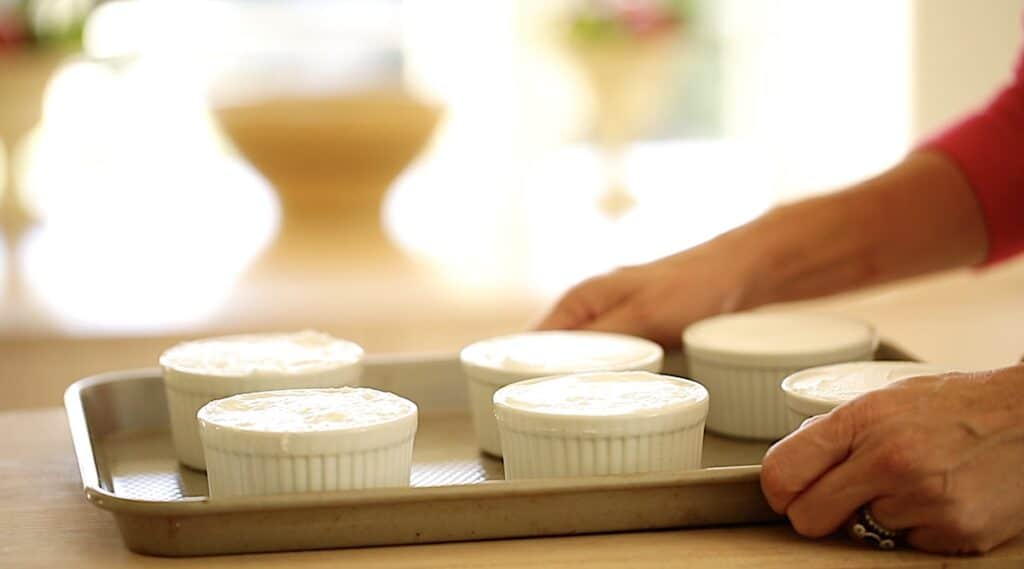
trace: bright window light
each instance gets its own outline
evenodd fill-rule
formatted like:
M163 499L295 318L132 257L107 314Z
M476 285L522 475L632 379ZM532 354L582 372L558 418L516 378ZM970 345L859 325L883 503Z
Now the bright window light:
M0 297L2 299L6 291L8 274L7 263L7 244L2 234L0 234Z
M272 240L280 220L279 204L273 190L250 166L226 154L205 111L201 97L167 67L155 69L142 64L119 72L99 63L84 61L70 64L58 72L46 91L42 125L17 149L17 188L39 222L19 241L18 263L28 288L59 326L73 333L115 333L165 331L191 325L210 317L224 303L239 275Z
M77 200L80 207L76 216L61 216L39 225L23 236L18 253L21 272L31 291L62 328L72 332L150 332L171 330L194 324L212 316L225 302L237 278L274 235L279 213L271 188L245 164L221 160L217 162L179 164L171 168L142 168L113 175L97 175L86 181L79 175L75 188L95 201ZM42 164L52 163L54 156L39 156ZM105 187L119 188L112 192L100 191ZM129 197L128 187L137 193Z
M670 141L641 143L633 146L625 156L625 185L635 200L635 205L621 217L609 216L600 205L600 196L605 184L598 155L590 148L570 148L531 168L531 175L526 184L524 219L530 250L530 287L547 295L556 293L587 277L621 266L646 262L691 247L752 219L770 208L771 198L767 193L752 191L770 170L768 164L751 148L734 143L717 141Z
M878 172L902 158L911 141L911 80L912 14L910 0L868 0L840 5L812 0L727 0L723 24L728 48L725 115L731 133L763 148L775 164L775 176L769 183L779 199L791 199L812 192L828 191Z

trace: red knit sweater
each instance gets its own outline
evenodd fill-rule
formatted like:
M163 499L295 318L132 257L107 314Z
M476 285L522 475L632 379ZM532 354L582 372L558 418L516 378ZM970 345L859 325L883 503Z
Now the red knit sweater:
M923 147L943 153L950 157L964 173L978 200L987 230L988 244L987 263L999 261L1024 251L1024 55L1021 56L1012 83L998 93L988 105L924 143Z

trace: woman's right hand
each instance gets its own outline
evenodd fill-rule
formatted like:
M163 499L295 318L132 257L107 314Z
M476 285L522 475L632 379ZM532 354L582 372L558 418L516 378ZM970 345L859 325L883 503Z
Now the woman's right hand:
M1024 364L992 371L909 378L867 394L814 419L772 447L764 458L761 478L764 494L774 510L787 515L798 534L816 538L831 534L865 504L878 524L893 531L906 531L908 544L926 551L957 554L985 552L1024 532L1024 485L1020 477L1024 464Z
M727 234L715 240L689 250L642 265L626 267L587 280L568 291L538 325L538 329L577 329L624 333L649 338L669 348L681 345L681 331L691 323L707 317L748 307L745 284L744 264L729 249L732 243L731 236Z

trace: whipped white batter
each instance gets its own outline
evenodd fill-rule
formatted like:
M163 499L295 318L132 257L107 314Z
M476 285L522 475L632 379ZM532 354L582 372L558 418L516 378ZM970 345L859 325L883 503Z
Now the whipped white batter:
M352 430L384 424L416 414L417 408L414 403L394 394L367 388L342 387L337 388L284 390L241 394L209 403L199 411L198 418L208 424L218 427L269 433L295 433Z
M182 343L164 352L160 359L161 366L182 372L212 376L241 377L264 375L295 375L318 372L356 363L362 358L363 349L355 343L335 338L325 333L308 330L294 333L239 335L205 339Z
M727 353L739 353L757 355L798 354L830 351L858 345L871 346L875 337L873 329L867 324L856 320L813 314L756 312L715 317L695 324L685 331L684 341L688 349L694 349Z
M600 372L560 376L520 382L503 388L495 397L495 403L518 409L546 414L590 416L644 416L695 404L707 399L707 391L698 384L685 380L642 371L625 372Z
M499 337L479 342L467 347L462 354L463 361L478 366L518 373L540 375L602 369L627 369L660 358L662 354L660 346L647 340L625 335L576 331L552 331L523 333Z
M894 382L912 377L945 373L950 369L933 365L909 362L880 362L855 362L825 366L804 371L793 375L784 382L784 389L792 393L808 398L829 402L842 403L856 398L865 393L882 388Z

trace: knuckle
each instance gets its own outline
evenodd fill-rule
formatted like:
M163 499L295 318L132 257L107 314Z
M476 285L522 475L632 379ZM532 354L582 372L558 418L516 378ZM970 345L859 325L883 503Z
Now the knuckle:
M918 474L922 471L922 463L919 450L912 435L901 434L894 436L880 447L875 467L884 475L900 478L911 477Z
M806 513L802 511L793 511L789 513L789 520L795 532L802 536L810 538L818 538L830 534L830 528L826 528L813 516Z
M596 297L599 297L604 287L604 279L607 277L594 277L580 283L569 290L560 298L556 304L557 309L574 313L585 312L589 310Z
M825 416L821 415L815 415L803 420L797 430L805 429L811 426L820 420Z
M616 267L600 276L595 278L601 278L601 276L608 277L627 277L637 273L639 267L635 265L625 265Z
M999 545L991 540L985 539L978 540L966 539L952 532L946 528L930 528L922 534L916 534L912 532L908 539L909 544L917 549L933 553L948 555L966 555L984 553Z
M974 541L972 553L977 553L981 554L988 553L1000 544L1000 542L987 536L982 536Z
M580 290L581 284L563 294L555 304L556 310L571 310L576 308L581 302L581 298L582 294Z
M639 322L651 322L657 319L664 311L662 303L648 296L639 296L631 305L631 309L633 316L637 318Z
M875 423L877 419L880 415L887 402L885 396L879 392L869 392L860 396L837 409L841 414L849 420L851 424L859 428L864 428Z
M598 277L593 277L581 282L568 291L563 298L563 301L581 302L586 300L596 291L602 288L605 277L600 276Z
M799 504L792 501L805 489L796 473L799 471L787 452L787 448L782 448L780 453L778 448L774 448L765 458L762 463L761 476L762 491L770 506L778 513L789 513L790 506L795 506L799 512Z
M780 509L778 505L785 500L788 496L792 494L792 490L787 483L788 478L784 473L779 461L773 457L769 455L762 464L761 475L761 482L762 490L768 500L770 505L778 511Z
M930 476L921 480L919 484L916 492L921 499L929 503L944 503L948 502L950 498L948 488L944 476Z
M986 535L986 526L984 517L977 509L961 503L950 507L949 512L950 518L948 523L951 531L964 544L974 547L979 547L987 542Z
M858 431L856 425L851 419L849 413L840 412L838 409L830 413L815 418L805 425L806 429L800 430L804 440L816 446L820 451L831 448L838 444L847 444L853 441Z

